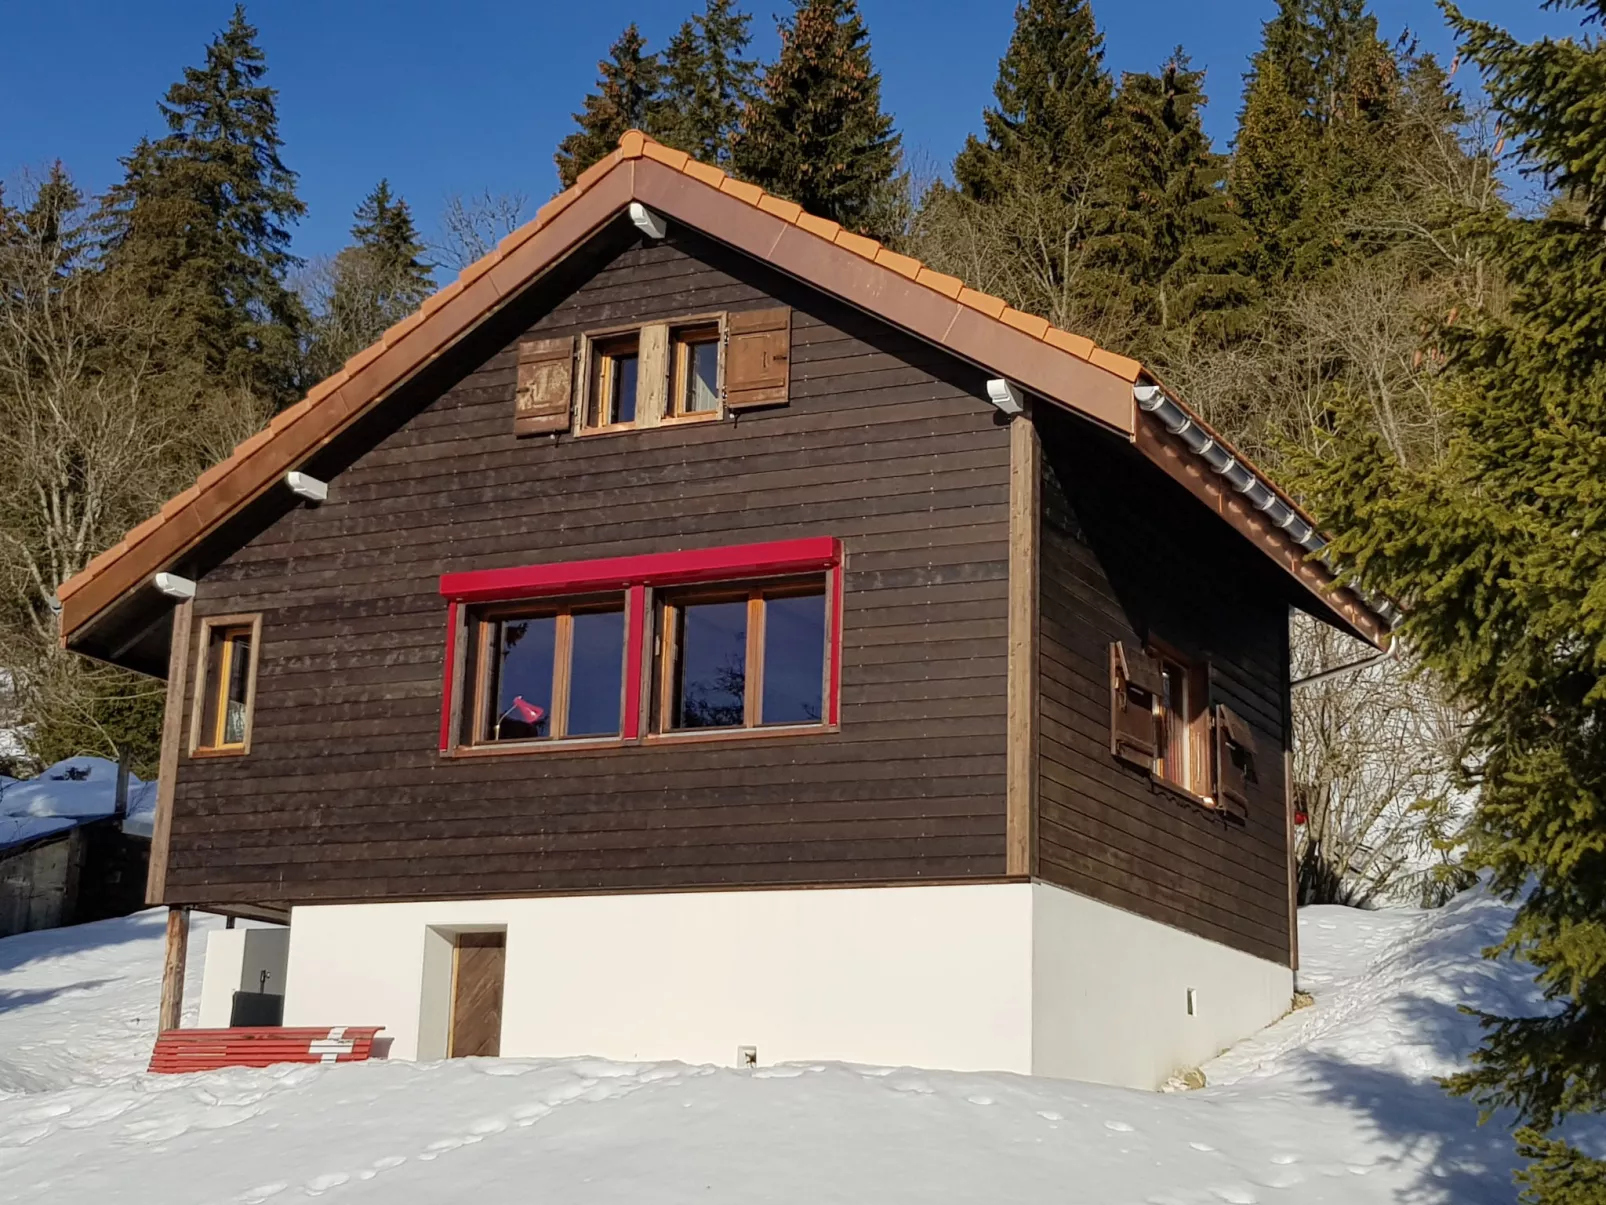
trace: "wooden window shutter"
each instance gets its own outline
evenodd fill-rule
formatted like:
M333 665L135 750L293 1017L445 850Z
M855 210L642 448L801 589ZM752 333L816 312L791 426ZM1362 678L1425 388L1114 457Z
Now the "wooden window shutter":
M1214 731L1217 804L1225 811L1240 818L1248 815L1248 783L1256 781L1255 764L1255 743L1253 733L1246 722L1225 704L1217 704L1214 710Z
M727 319L728 340L724 366L724 393L726 406L733 411L786 404L788 400L791 309L783 308L731 313Z
M1120 641L1110 644L1110 662L1112 749L1116 757L1152 772L1157 754L1158 728L1154 712L1156 698L1160 691L1160 676L1148 654L1138 649L1128 651Z
M574 337L564 337L522 341L517 348L517 376L514 430L516 436L561 432L569 429L571 423L574 364Z

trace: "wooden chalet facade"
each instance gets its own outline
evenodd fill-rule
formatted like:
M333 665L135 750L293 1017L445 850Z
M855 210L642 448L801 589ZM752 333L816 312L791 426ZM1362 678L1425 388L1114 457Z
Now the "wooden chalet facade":
M189 907L288 921L285 1024L384 1024L399 1056L580 1054L718 1061L820 1058L1014 1070L1149 1085L1273 1019L1288 1005L1296 956L1290 874L1288 609L1295 605L1381 647L1388 617L1332 580L1310 519L1133 362L1104 351L633 133L532 222L62 588L67 646L168 679L169 703L148 899L172 907L177 950Z

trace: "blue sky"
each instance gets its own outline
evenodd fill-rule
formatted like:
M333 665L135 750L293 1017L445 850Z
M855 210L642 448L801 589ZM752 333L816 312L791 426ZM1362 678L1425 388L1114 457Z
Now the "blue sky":
M557 188L550 154L596 75L596 63L626 23L635 18L655 49L702 0L452 0L256 0L247 15L258 26L279 100L286 161L298 174L309 214L296 230L295 249L304 256L332 253L345 242L353 208L378 178L386 175L412 205L422 227L432 229L444 199L454 193L523 192L537 205ZM0 69L0 180L61 157L85 189L98 192L117 178L118 160L141 135L162 132L156 101L228 19L233 0L58 0L8 12ZM978 123L1012 28L1014 3L1003 0L861 0L884 81L884 104L895 114L912 157L940 170ZM1208 129L1223 142L1232 132L1243 72L1275 0L1108 0L1095 4L1113 71L1152 69L1179 43L1208 71ZM1524 38L1577 29L1573 15L1540 13L1538 0L1461 0L1468 14L1500 21ZM1447 59L1454 49L1432 0L1374 0L1373 7L1389 37L1408 27ZM791 0L752 2L756 52L767 59L776 47L773 14L790 11Z

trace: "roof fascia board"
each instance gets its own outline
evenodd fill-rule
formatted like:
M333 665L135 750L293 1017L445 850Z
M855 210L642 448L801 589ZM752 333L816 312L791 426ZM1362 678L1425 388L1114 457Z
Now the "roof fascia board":
M1217 513L1310 593L1320 610L1339 628L1353 633L1379 649L1387 649L1390 638L1388 629L1373 613L1336 582L1325 569L1312 561L1265 518L1251 507L1202 462L1156 428L1155 422L1140 422L1134 440L1136 448L1213 511Z
M1130 439L1136 424L1131 382L955 300L890 268L652 159L637 160L635 197L667 216L881 320L901 328L994 375L1002 373L1034 393L1050 399Z

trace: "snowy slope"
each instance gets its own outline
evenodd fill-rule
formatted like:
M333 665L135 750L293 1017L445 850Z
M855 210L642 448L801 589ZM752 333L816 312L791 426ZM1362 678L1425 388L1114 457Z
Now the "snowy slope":
M1430 1078L1458 1064L1477 1034L1456 1004L1522 1008L1534 1002L1519 972L1476 958L1505 924L1507 910L1476 891L1435 913L1307 909L1301 918L1305 984L1318 1001L1207 1066L1210 1088L1168 1096L1009 1075L959 1074L821 1064L740 1072L675 1064L627 1065L584 1059L290 1067L165 1078L144 1075L159 984L162 923L158 913L0 941L0 1201L117 1201L126 1205L290 1201L325 1196L336 1202L705 1202L1108 1202L1198 1203L1511 1201L1509 1140L1496 1124L1478 1130L1473 1107L1444 1097Z

